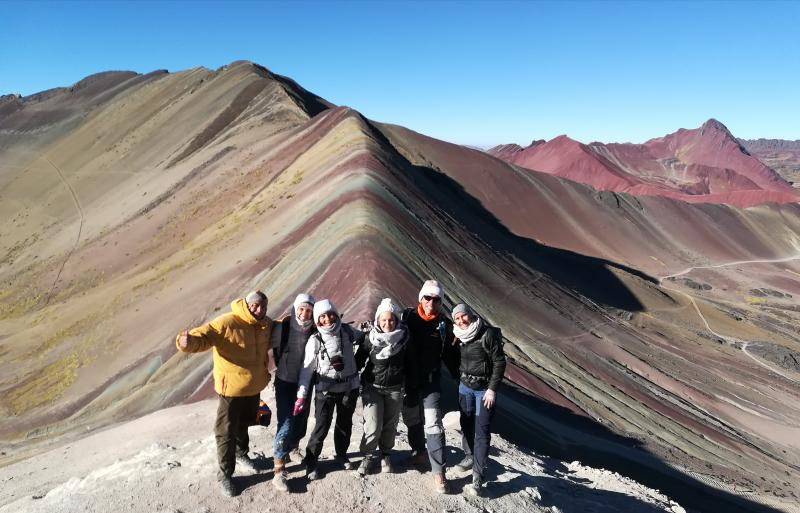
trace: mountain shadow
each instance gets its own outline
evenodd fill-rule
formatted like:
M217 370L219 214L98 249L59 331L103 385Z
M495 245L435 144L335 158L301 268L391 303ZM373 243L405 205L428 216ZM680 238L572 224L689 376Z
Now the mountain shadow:
M461 224L498 253L510 255L520 260L531 270L545 274L554 282L596 303L627 311L643 311L643 304L609 268L614 268L656 285L658 280L636 269L604 259L580 254L564 249L549 247L513 233L491 212L459 183L445 173L428 167L415 165L405 158L385 135L366 119L375 136L391 149L401 167L414 182L414 186L422 190L432 200L432 208L439 208Z
M516 445L559 460L568 461L579 461L584 465L611 470L649 487L661 491L686 509L712 513L783 513L777 509L713 487L679 471L644 448L640 440L620 435L592 419L576 414L565 408L548 402L505 380L498 390L497 408L491 430ZM458 411L457 383L444 373L442 401L445 411ZM555 505L563 512L577 511L568 504L550 504L545 500L544 505ZM490 481L497 469L491 468L497 464L491 461L487 470ZM631 511L641 511L633 506L645 506L640 502L630 502ZM575 438L584 439L584 443L574 443ZM513 482L503 486L514 486Z
M506 381L499 391L498 409L494 422L494 431L518 445L565 461L578 460L590 466L612 470L665 493L685 507L701 511L743 513L779 513L776 509L715 488L678 470L646 449L638 439L617 434L599 422L548 402L517 386ZM430 167L414 165L399 153L381 131L372 126L376 136L393 149L399 168L431 201L431 209L440 209L501 255L507 254L518 259L531 270L547 275L554 284L604 307L640 312L645 307L611 269L623 271L652 284L658 284L656 279L638 270L604 259L583 255L567 250L548 247L513 233L459 183L446 174ZM443 400L448 411L457 411L457 384L453 381L444 387Z

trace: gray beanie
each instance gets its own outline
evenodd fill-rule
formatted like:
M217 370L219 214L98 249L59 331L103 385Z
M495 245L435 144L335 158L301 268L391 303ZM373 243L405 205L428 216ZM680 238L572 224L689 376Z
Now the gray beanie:
M474 319L478 316L471 307L464 303L459 303L453 308L452 313L453 320L458 313L466 313L470 318Z
M267 297L262 291L258 290L250 293L246 296L245 300L248 305L262 302L266 305L268 301Z

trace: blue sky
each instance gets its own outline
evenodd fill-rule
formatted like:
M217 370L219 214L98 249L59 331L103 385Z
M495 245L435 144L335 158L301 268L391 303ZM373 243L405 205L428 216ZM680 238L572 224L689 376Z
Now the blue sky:
M684 128L695 128L711 117L719 119L738 137L800 139L800 2L223 2L94 2L0 2L0 92L26 95L53 87L69 85L90 74L115 68L145 72L165 68L173 72L199 66L215 68L241 58L254 61L278 73L292 77L306 88L336 104L352 106L374 120L399 124L437 138L463 144L488 145L509 142L527 144L532 140L566 134L581 141L640 142Z

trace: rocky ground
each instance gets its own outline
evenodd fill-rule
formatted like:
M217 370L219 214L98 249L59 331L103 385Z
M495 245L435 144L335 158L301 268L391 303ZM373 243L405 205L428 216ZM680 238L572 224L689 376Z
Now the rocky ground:
M242 491L238 497L228 498L219 493L215 479L215 450L212 432L215 402L208 400L159 411L128 423L120 424L31 458L0 469L0 512L148 512L174 513L302 511L309 512L347 511L362 512L541 512L683 512L683 508L664 494L610 471L543 457L496 436L492 440L489 486L485 498L463 496L462 489L470 480L470 471L447 470L452 493L438 496L433 490L431 473L398 465L397 474L372 474L362 479L352 471L333 469L331 440L325 448L320 467L327 474L320 480L309 484L298 462L288 465L290 493L277 492L271 485L272 471L236 473L234 481ZM270 468L274 428L251 427L251 455L260 457ZM451 412L445 417L451 463L461 459L457 413ZM398 463L409 453L402 424L394 459ZM351 447L357 447L361 433L358 410Z

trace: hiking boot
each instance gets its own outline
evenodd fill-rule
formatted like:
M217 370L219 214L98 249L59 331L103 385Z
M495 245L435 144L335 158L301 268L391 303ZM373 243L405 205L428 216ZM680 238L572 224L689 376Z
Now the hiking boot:
M283 470L275 473L272 482L273 487L277 490L284 492L288 492L288 484L286 474Z
M477 497L482 496L483 491L482 486L482 478L474 473L472 483L468 484L464 487L464 492L466 495L475 496Z
M259 462L253 459L246 455L241 455L236 457L236 466L243 470L254 473L261 472L259 471L263 469Z
M317 462L306 462L306 477L309 481L313 481L318 479L321 477L321 473L318 471Z
M362 477L363 477L370 473L370 470L372 466L373 461L372 457L368 455L363 458L360 463L357 470L357 474Z
M273 465L272 469L275 474L272 480L272 486L274 486L276 490L279 490L283 492L288 491L289 488L286 483L286 474L283 469L286 464L286 459L273 458Z
M229 497L233 497L237 495L237 490L235 486L232 481L232 477L225 477L219 481L220 488L223 495Z
M468 483L470 484L465 485L463 491L465 495L473 496L475 497L480 496L480 488L478 487L473 483Z
M422 450L420 451L413 451L411 455L405 461L406 466L410 466L419 467L424 466L429 463L428 455L427 450Z
M443 472L439 472L434 474L434 481L435 491L440 494L447 494L447 483Z
M462 470L472 470L474 461L473 456L468 454L455 466Z
M392 463L389 455L384 455L381 460L381 473L394 473L395 471L394 467Z
M357 468L357 464L355 462L351 462L345 455L339 455L337 454L334 458L334 462L344 470L353 470Z

